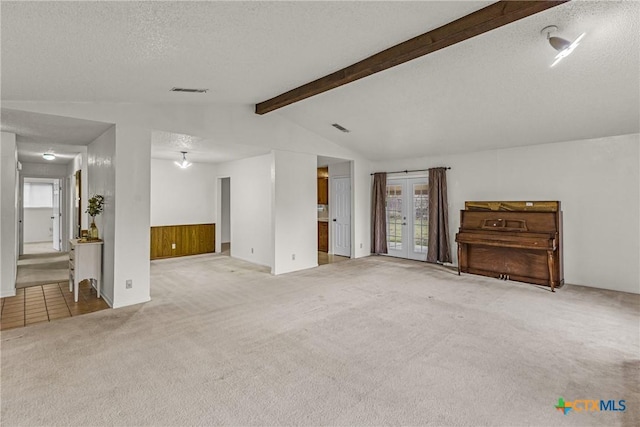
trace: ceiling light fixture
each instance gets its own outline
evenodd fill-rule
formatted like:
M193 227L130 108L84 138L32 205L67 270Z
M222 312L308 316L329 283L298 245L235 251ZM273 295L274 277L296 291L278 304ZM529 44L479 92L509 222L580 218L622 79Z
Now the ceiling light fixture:
M557 64L564 58L570 55L575 49L579 44L582 39L587 33L582 33L575 41L571 42L565 39L559 37L551 36L551 33L558 31L558 27L554 25L545 27L541 30L541 34L545 34L547 39L552 47L559 52L555 57L555 61L551 65L552 68Z
M191 166L193 164L186 160L186 151L181 151L182 155L182 160L181 162L175 161L174 163L178 166L183 169L185 169Z
M47 153L43 153L43 156L42 154L43 159L50 161L55 160L56 157L54 153L52 152L45 152Z

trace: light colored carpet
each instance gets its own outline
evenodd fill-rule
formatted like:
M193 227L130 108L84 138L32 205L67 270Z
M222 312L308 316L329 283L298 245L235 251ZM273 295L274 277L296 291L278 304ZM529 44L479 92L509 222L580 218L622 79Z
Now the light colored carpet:
M152 302L2 332L2 425L453 425L460 426L587 425L637 426L639 422L639 296L567 285L553 295L548 289L468 275L458 277L454 272L422 263L379 257L352 260L276 277L261 268L219 254L152 262ZM628 410L623 413L608 412L563 414L553 407L559 399L626 399Z
M47 284L52 283L61 282L69 279L69 260L67 252L58 252L56 253L48 253L23 255L18 262L17 271L16 288L22 288Z
M53 242L51 240L43 242L31 242L23 244L23 254L49 254L53 252L60 252L55 250L53 247Z

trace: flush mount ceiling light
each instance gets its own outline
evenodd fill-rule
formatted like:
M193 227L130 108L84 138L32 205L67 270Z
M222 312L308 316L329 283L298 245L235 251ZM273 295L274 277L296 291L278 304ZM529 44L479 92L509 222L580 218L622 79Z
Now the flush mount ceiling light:
M43 156L42 154L43 159L50 161L55 160L56 157L54 153L52 152L45 152L47 153L43 153Z
M174 163L178 166L183 169L185 169L191 166L193 164L186 160L186 151L181 151L182 155L182 160L181 162L175 161Z
M586 33L582 33L577 39L572 42L562 38L554 36L551 36L551 33L558 31L558 27L554 25L545 27L541 30L541 34L545 35L551 46L559 52L555 57L555 61L551 65L552 68L557 64L564 58L570 55L575 49L579 44L582 39Z

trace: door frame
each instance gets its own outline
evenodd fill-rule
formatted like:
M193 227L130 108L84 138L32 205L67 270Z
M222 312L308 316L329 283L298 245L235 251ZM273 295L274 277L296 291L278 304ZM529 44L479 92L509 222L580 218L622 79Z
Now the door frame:
M218 176L216 180L216 218L218 218L215 230L215 253L222 253L222 184L223 179L229 179L229 193L230 202L232 197L231 190L231 175L225 175L223 176ZM233 243L232 226L231 226L233 215L230 203L229 210L229 230L230 242Z
M26 175L20 172L18 182L18 222L18 244L19 256L24 255L24 181L29 178L59 180L60 189L60 241L60 251L65 252L69 250L68 245L68 240L70 234L68 216L70 212L70 205L68 186L70 179L64 176L46 176L35 174Z
M64 204L64 200L63 179L54 178L52 185L52 218L53 222L52 227L52 245L55 251L62 251L62 243L64 235L63 229L64 223L62 215L62 212ZM56 243L56 233L58 241ZM55 217L57 212L57 218ZM57 226L57 232L55 231Z
M401 212L403 213L402 248L400 251L394 251L389 247L386 255L396 257L413 260L426 261L427 252L416 252L414 244L414 226L415 215L413 212L414 207L413 202L414 197L413 184L423 183L428 185L428 176L404 176L406 177L389 178L386 185L400 184L402 187L402 203Z
M332 218L329 222L329 253L341 256L345 256L353 258L353 237L352 233L353 227L353 184L351 176L341 175L329 177L329 186L330 190L329 201L329 218ZM336 231L336 227L334 225L335 211L335 206L336 206L334 186L335 181L341 179L347 180L349 184L349 240L350 238L349 247L349 255L337 254L335 252L335 242L334 235Z

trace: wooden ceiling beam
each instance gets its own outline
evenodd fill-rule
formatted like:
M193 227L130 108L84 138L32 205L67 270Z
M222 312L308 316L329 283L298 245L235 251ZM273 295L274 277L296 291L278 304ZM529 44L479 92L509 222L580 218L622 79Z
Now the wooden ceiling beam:
M388 69L500 27L559 5L570 0L559 0L555 1L500 1L435 29L377 53L361 61L260 103L255 105L255 113L261 115L376 73Z

